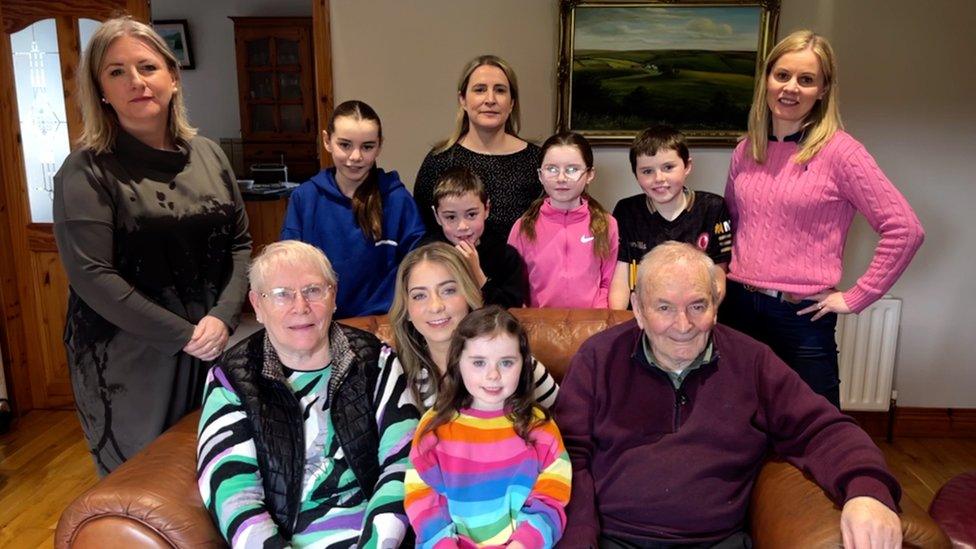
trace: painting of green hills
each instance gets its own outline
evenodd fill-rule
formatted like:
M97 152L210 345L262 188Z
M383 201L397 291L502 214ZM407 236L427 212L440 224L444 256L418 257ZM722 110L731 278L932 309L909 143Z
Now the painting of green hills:
M751 6L717 7L639 7L577 8L575 18L571 81L571 128L592 131L635 132L651 124L666 123L691 132L740 132L745 130L753 92L759 40L760 8Z

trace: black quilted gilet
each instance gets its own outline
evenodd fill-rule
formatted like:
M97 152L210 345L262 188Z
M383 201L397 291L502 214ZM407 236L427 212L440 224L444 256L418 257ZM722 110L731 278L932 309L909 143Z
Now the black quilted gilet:
M305 463L305 445L303 420L299 401L284 380L262 375L265 330L261 330L225 353L220 366L240 398L250 421L268 510L283 535L290 539L298 516ZM334 323L346 338L351 356L333 359L334 366L341 362L343 367L333 371L329 384L330 413L338 440L361 489L368 498L372 495L380 470L378 459L379 436L373 409L373 393L380 369L377 365L381 344L373 334Z

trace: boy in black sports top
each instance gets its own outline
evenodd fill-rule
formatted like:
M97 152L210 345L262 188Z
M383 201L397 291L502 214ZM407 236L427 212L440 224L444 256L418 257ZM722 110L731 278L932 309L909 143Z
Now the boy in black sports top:
M630 292L633 288L636 267L645 253L660 243L671 240L690 243L707 253L722 270L717 280L724 295L724 274L731 258L732 240L731 220L722 197L712 193L687 189L684 184L692 166L685 135L668 126L654 126L641 131L631 144L629 156L632 170L643 193L620 200L613 211L613 217L617 220L620 238L618 260L610 290L610 307L617 309L626 309L630 301Z

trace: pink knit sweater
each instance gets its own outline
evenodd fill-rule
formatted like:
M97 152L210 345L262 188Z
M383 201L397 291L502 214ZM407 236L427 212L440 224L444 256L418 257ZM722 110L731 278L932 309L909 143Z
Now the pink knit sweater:
M846 132L838 131L818 154L806 164L797 164L793 159L798 143L769 141L766 161L759 165L752 159L748 140L741 141L733 153L725 195L736 233L728 278L742 283L807 296L836 286L842 277L842 258L847 234L855 212L862 213L880 238L870 265L854 286L843 293L844 300L854 312L860 312L890 289L905 269L924 239L924 231L916 215L903 196L886 177L866 149Z

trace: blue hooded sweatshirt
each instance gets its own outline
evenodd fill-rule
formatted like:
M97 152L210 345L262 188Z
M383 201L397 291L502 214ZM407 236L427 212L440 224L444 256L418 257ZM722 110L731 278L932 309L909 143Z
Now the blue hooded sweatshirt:
M338 275L337 309L334 315L336 319L387 313L392 302L396 272L403 257L414 248L424 235L425 229L413 199L394 170L388 173L375 167L372 176L377 176L382 202L382 238L375 242L364 233L355 220L351 199L341 193L335 180L335 168L324 170L294 190L290 198L285 220L280 236L282 240L293 239L309 243L323 250Z

